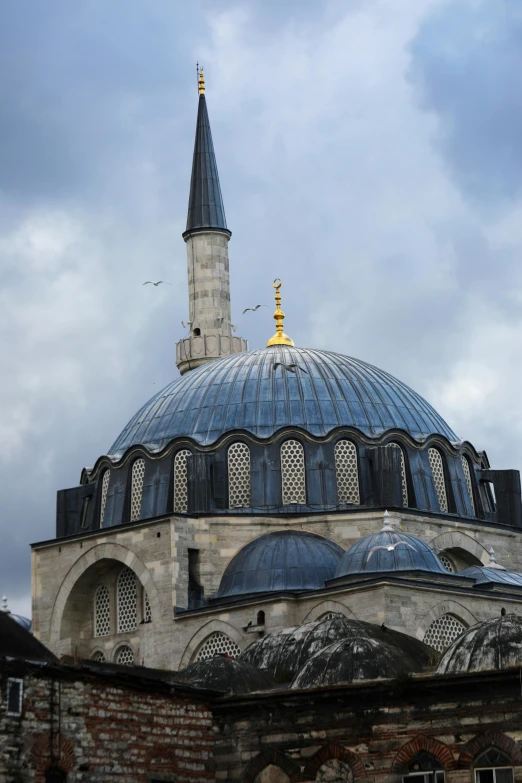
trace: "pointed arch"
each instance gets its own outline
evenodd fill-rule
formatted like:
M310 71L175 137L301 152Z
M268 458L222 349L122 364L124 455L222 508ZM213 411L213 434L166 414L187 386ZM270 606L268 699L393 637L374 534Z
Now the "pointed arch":
M436 757L441 763L446 771L457 769L457 764L449 748L441 742L431 737L427 737L424 735L419 735L404 745L403 745L395 757L392 767L392 773L401 774L407 774L408 766L421 751L425 751Z
M187 645L182 655L177 668L181 669L188 665L191 661L194 654L203 642L215 632L220 632L227 636L235 642L242 651L246 645L242 634L232 625L222 620L214 619L207 623L194 633Z
M339 613L350 619L357 619L353 611L347 606L337 601L331 600L322 601L311 608L301 622L304 623L312 622L320 618L327 613Z
M348 749L333 743L328 743L322 747L312 756L308 760L304 769L303 778L314 780L321 766L330 760L336 759L348 765L355 779L365 776L365 770L363 765L357 754Z
M262 772L268 766L273 765L280 768L287 775L292 783L296 783L302 780L300 767L298 763L281 752L275 749L265 749L249 761L240 780L244 783L253 783L258 774Z
M516 742L505 734L487 729L485 732L476 736L467 743L462 750L459 757L459 767L464 768L468 768L481 753L489 748L494 747L502 751L509 756L513 765L520 765L522 758L522 751Z

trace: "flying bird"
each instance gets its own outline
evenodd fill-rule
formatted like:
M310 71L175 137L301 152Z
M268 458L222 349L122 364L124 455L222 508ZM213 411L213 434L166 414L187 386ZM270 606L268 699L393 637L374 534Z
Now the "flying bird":
M244 314L248 311L257 311L261 306L267 307L267 305L261 304L257 304L256 306L252 307L246 307L248 308L244 309L243 314Z
M288 364L281 362L274 362L274 369L279 366L281 366L288 371L295 374L296 370L298 369L308 374L308 371L303 367L295 363Z
M164 281L160 280L160 281L153 282L155 281L147 281L143 283L143 285L150 284L154 285L156 287L160 285L161 284L165 284L172 285L172 284L166 281Z
M394 544L387 545L383 545L372 547L369 553L366 562L367 564L375 551L380 550L385 550L391 552L395 550L398 546L402 545L410 548L414 550L416 549L409 543L405 541L399 541Z

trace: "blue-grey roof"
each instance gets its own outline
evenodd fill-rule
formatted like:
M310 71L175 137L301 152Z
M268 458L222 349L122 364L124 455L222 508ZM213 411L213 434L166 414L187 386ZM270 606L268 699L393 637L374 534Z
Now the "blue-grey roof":
M337 568L335 578L360 574L385 573L403 571L423 571L448 574L435 552L424 542L412 535L386 529L365 537L356 543L345 552Z
M199 100L196 133L190 189L186 232L202 228L227 229L224 206L220 188L218 173L207 109L205 95L200 95Z
M522 573L496 568L490 568L486 566L481 566L475 565L458 572L458 576L466 577L474 579L476 586L484 585L490 583L502 584L508 586L513 586L522 587Z
M232 559L225 570L218 590L213 597L219 598L235 597L264 592L311 590L323 588L326 580L332 578L343 551L339 545L318 535L303 531L283 530L264 535L252 541L242 548Z
M190 437L203 446L212 444L228 431L242 429L262 438L269 438L279 429L289 426L299 427L318 437L325 436L339 426L353 427L370 437L379 436L391 429L402 429L419 441L432 434L443 435L451 441L458 441L457 436L431 406L409 387L386 372L359 360L328 351L282 346L274 346L237 354L207 363L175 380L149 400L128 423L110 449L110 455L119 456L132 445L140 444L151 450L160 450L173 439L182 436ZM294 373L277 366L278 362L300 365Z

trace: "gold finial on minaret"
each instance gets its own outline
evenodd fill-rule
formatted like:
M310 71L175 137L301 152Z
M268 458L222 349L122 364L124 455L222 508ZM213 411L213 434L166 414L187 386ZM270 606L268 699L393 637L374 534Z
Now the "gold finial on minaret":
M203 71L203 67L202 65L199 69L198 82L198 90L200 95L204 95L205 93L205 81Z
M281 309L280 305L281 299L280 290L282 282L278 277L272 284L276 291L275 297L276 303L276 308L274 314L274 318L276 322L276 333L267 343L267 347L275 345L285 345L294 346L294 341L283 332L283 322L285 315Z

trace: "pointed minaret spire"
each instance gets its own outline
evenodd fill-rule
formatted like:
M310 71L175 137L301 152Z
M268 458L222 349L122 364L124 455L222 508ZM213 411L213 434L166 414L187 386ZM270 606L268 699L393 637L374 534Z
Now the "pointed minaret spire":
M178 342L176 348L177 366L182 374L206 362L228 355L248 350L247 341L232 335L228 250L228 244L231 234L227 227L205 96L205 81L202 68L198 68L198 86L199 100L186 230L182 235L187 245L189 300L189 320L190 334Z

